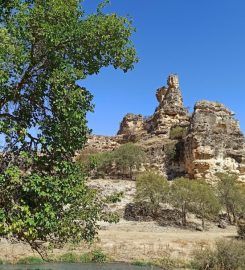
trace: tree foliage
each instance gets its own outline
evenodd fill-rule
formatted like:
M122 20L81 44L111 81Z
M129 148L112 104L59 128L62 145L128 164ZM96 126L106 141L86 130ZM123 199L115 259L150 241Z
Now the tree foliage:
M9 237L15 240L26 241L34 248L38 248L35 240L47 241L57 245L70 241L78 242L82 239L91 240L96 235L97 226L94 221L101 218L102 209L98 202L95 191L89 189L84 182L84 178L78 166L74 164L63 162L63 167L53 169L60 170L58 176L41 176L37 173L33 173L29 175L23 175L19 168L12 166L6 169L0 177L1 196L0 203L1 207L0 212L0 235ZM4 189L6 196L2 193Z
M77 83L90 75L98 73L102 67L112 66L126 71L132 69L134 64L137 60L134 48L130 40L131 35L134 30L129 19L112 14L104 14L102 10L104 3L99 6L97 12L91 15L85 14L81 0L12 0L6 1L0 0L0 134L2 143L0 157L0 232L1 236L28 242L32 247L37 249L36 239L61 244L71 240L92 239L96 231L96 221L102 217L101 210L101 203L93 191L89 190L85 183L79 167L73 161L74 153L83 147L88 132L86 117L87 112L93 110L92 95Z
M93 173L98 177L102 177L106 175L115 175L132 179L133 178L134 170L137 171L145 159L145 153L141 146L131 143L127 143L122 145L118 148L112 151L102 152L93 153L93 151L84 149L77 157L77 161L83 165L87 170Z
M83 146L87 131L85 114L93 109L91 101L92 95L85 89L76 84L77 80L85 79L88 75L97 74L102 67L112 65L116 68L120 68L126 71L132 68L136 60L135 51L129 39L133 30L131 22L124 17L120 17L115 14L104 14L100 11L87 17L79 0L50 0L46 1L36 0L14 0L0 2L0 37L1 41L0 48L0 131L5 137L7 144L4 148L12 151L17 149L26 150L39 148L39 150L52 157L72 157L75 151ZM38 132L36 137L30 131L34 126Z
M140 202L145 201L149 202L153 210L153 212L157 212L160 203L163 203L168 201L169 189L169 185L167 179L153 171L149 171L143 173L136 178L136 195L135 199Z
M182 225L185 226L187 225L187 214L189 210L190 212L192 201L193 203L192 190L192 181L189 179L183 178L178 178L174 180L171 186L170 201L173 206L181 210L182 216Z
M192 180L184 178L180 178L175 180L171 186L171 192L170 201L173 205L181 210L182 214L182 225L185 226L187 225L187 213L191 212L201 217L202 221L203 230L205 225L205 219L209 219L214 218L218 214L220 209L220 205L217 197L212 187L207 184L204 179Z
M141 147L135 144L131 143L126 143L121 146L113 152L113 160L115 164L117 170L123 175L128 175L131 179L133 175L133 169L139 169L141 165L145 158L145 153Z
M221 207L219 203L218 199L214 191L214 188L207 184L204 179L199 179L196 181L192 181L191 184L192 198L192 202L190 206L190 210L194 213L201 217L202 221L202 228L205 229L205 219L213 219L218 216Z
M229 174L219 173L217 175L219 179L217 190L221 204L224 206L228 216L229 222L232 224L236 223L237 219L238 216L245 212L245 188L243 185L239 184L237 180L237 176L233 174Z

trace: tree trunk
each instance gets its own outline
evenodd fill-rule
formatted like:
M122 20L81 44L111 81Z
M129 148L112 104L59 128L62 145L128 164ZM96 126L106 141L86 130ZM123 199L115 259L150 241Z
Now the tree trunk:
M205 228L205 220L203 214L202 216L202 225L203 231Z
M182 226L186 226L186 222L187 224L186 219L186 212L184 204L182 207Z
M232 212L233 220L233 225L237 223L237 219L235 211L233 205L231 211Z
M229 223L232 224L230 213L229 208L227 205L226 209Z

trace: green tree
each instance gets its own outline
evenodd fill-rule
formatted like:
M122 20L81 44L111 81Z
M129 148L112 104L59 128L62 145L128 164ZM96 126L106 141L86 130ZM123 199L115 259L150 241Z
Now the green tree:
M131 143L127 143L122 145L117 149L113 151L113 160L115 164L117 171L119 171L123 175L129 176L131 179L133 176L133 169L139 169L142 163L145 159L145 153L141 146Z
M187 215L188 211L190 211L192 203L193 203L192 188L192 180L185 178L181 177L174 180L173 181L171 186L170 199L171 204L175 207L181 210L182 218L182 225L185 226L187 225Z
M83 176L79 167L68 162L63 162L63 169L58 167L53 169L61 170L58 175L48 176L42 176L36 172L29 175L23 176L23 172L17 167L13 166L9 166L0 177L1 198L0 201L0 236L5 237L5 236L29 243L33 249L37 250L43 256L44 254L41 246L36 240L52 243L57 246L69 241L78 242L82 239L89 241L94 237L98 228L94 221L100 219L103 213L103 209L99 201L95 191L91 190L85 185Z
M75 0L0 0L0 135L4 142L1 146L2 150L0 157L0 233L2 237L8 237L27 242L34 248L38 250L37 239L62 244L71 240L92 239L96 232L96 222L101 216L101 204L94 192L87 188L81 170L73 161L74 154L84 146L88 132L86 117L87 112L93 110L91 94L77 83L90 75L98 73L102 67L112 66L127 71L133 68L133 63L137 61L135 50L130 40L131 35L134 30L129 19L112 14L103 14L103 2L98 8L97 12L91 15L86 14L82 5L83 1Z
M169 185L167 180L162 176L153 171L149 171L143 173L136 178L136 195L135 200L139 202L146 201L150 203L152 209L154 214L157 214L157 211L160 203L163 203L168 201L169 189Z
M191 185L192 195L191 193L192 198L191 211L200 216L201 216L203 229L205 229L205 219L209 219L213 218L217 216L220 210L220 206L219 201L214 191L214 188L207 184L204 179L198 179L200 180L192 181Z
M98 177L103 177L106 175L110 175L112 171L113 163L113 157L112 152L99 152L99 153L91 155L89 158L89 163L93 165L95 170L95 176Z
M233 224L237 222L237 218L239 214L244 213L245 207L244 197L245 198L244 186L243 186L237 182L237 176L233 174L229 174L219 173L217 175L219 179L217 190L221 204L225 207L228 217L230 223Z
M126 71L133 68L133 63L137 60L134 49L129 39L133 30L130 21L115 14L103 14L101 10L90 16L86 15L82 7L81 1L75 0L12 0L8 1L0 1L0 91L0 131L5 137L7 144L5 149L12 150L28 150L37 148L52 160L58 158L62 159L72 157L77 149L81 149L85 141L85 136L88 131L86 124L86 113L94 108L91 104L92 95L85 89L79 86L76 82L98 72L103 67L112 65L116 68L120 68ZM30 131L32 127L36 128L37 136L32 135Z

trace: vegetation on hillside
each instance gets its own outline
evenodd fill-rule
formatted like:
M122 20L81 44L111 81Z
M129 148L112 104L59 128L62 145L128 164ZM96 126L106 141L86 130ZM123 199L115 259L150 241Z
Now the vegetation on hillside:
M245 213L245 187L238 183L237 178L237 176L233 174L229 174L219 173L217 175L220 180L218 184L217 191L220 201L225 208L228 216L229 222L232 224L236 224L237 220L237 219L241 213Z
M163 177L156 173L152 171L148 172L146 172L142 174L136 178L136 195L135 200L138 201L145 201L149 202L153 212L156 215L160 205L160 203L166 202L168 201L169 191L169 186L167 180Z
M80 153L76 159L91 175L95 175L95 177L102 177L102 178L106 175L116 175L120 177L125 178L134 179L134 172L139 170L141 165L145 160L145 153L141 146L131 143L127 143L122 145L118 148L112 151L94 153L93 149L89 151L85 149L85 151Z
M235 209L233 219L237 220L240 217L240 223L238 223L238 231L240 236L244 237L244 220L241 218L244 213L244 197L245 187L234 182L234 190L232 190L232 185L230 184L231 176L229 175L222 174L222 179L218 184L218 188L217 190L203 179L192 180L187 178L178 178L170 182L165 179L161 176L154 172L146 172L136 178L136 202L147 202L156 208L155 212L160 209L160 204L167 204L177 209L181 212L182 220L182 226L187 226L188 223L187 218L187 213L192 213L201 218L202 225L202 229L205 229L205 220L218 221L219 219L219 215L222 211L226 211L228 217L227 221L234 225L234 220L231 220L229 214L230 214L229 209ZM234 191L234 197L231 197L220 196L224 193L224 189L232 195ZM223 181L229 181L229 189L226 190L223 186L224 185ZM228 208L227 205L232 206L232 208Z

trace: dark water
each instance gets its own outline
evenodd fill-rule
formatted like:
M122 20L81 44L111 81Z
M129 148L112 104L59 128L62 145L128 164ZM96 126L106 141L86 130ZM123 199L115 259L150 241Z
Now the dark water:
M126 264L119 264L121 263L113 264L88 264L70 263L68 264L64 263L61 263L57 264L51 264L31 265L0 265L0 270L157 270L161 269L153 266L138 266Z

